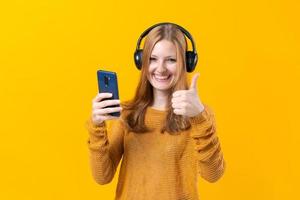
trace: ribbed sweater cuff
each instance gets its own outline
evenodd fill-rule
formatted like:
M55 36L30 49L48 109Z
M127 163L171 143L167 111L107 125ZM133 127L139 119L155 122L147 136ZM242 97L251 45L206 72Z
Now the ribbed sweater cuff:
M89 138L87 142L88 145L90 150L103 151L105 151L106 148L108 143L107 133L106 129L106 125L105 121L101 124L100 125L96 125L93 123L91 117L86 123L86 127L88 130L89 134Z
M101 124L97 125L94 124L91 118L89 118L86 122L86 127L90 134L90 135L99 136L103 136L106 132L106 124L104 120Z
M210 114L206 105L204 105L204 110L202 112L195 116L190 118L190 121L192 125L200 124L204 121L208 120L210 115Z

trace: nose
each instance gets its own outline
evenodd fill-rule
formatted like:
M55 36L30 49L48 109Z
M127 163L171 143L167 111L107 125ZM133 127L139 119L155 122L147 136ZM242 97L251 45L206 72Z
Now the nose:
M156 71L160 73L162 73L168 70L167 69L165 66L163 61L159 61L161 62L158 62L157 69Z

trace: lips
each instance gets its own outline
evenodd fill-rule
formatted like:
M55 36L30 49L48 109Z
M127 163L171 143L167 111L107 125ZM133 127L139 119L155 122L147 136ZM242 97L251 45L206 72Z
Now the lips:
M155 80L156 80L160 82L168 81L170 79L171 75L163 75L165 76L154 74L153 76Z

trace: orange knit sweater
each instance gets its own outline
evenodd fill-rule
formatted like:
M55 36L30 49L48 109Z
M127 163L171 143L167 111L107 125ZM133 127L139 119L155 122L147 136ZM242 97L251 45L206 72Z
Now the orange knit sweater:
M197 200L199 199L197 184L198 174L207 181L215 182L224 174L225 164L219 141L216 132L216 127L214 115L211 109L206 104L204 111L197 116L190 118L191 128L176 135L171 135L166 132L160 134L160 128L167 112L148 107L145 116L145 125L154 130L148 133L140 134L134 133L127 130L122 119L123 113L109 132L105 123L97 126L92 123L91 119L87 121L87 127L89 134L88 142L87 142L90 154L90 164L93 177L98 184L107 184L113 179L118 165L122 157L122 159L115 199L118 200Z

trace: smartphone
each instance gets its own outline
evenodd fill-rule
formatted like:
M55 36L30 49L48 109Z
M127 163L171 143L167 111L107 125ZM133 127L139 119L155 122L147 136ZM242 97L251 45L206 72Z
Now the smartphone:
M112 97L110 98L106 98L106 100L109 99L119 99L118 87L117 78L117 74L114 72L110 71L98 70L97 73L98 85L99 93L112 93ZM120 116L120 112L116 112L114 113L110 113L111 116L115 116L118 117ZM114 105L112 106L107 106L110 107L119 107L119 105Z

